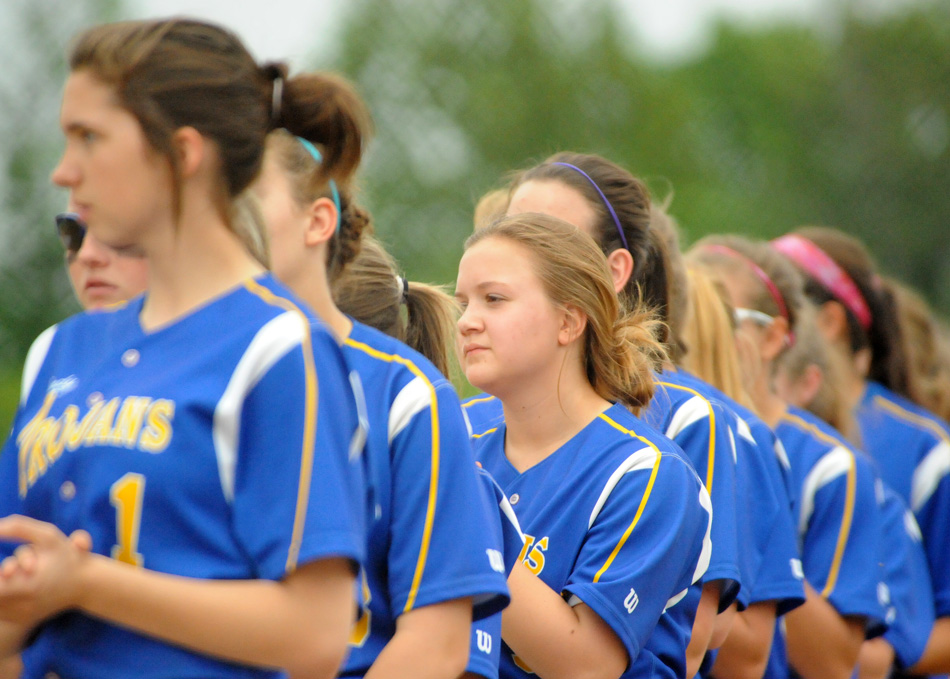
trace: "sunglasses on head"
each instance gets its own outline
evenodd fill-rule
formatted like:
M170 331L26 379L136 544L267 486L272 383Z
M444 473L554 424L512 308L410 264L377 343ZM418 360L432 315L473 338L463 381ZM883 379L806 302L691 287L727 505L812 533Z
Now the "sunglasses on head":
M82 245L86 232L86 226L77 213L65 212L55 216L55 221L58 235L61 242L67 253L74 254L78 252Z

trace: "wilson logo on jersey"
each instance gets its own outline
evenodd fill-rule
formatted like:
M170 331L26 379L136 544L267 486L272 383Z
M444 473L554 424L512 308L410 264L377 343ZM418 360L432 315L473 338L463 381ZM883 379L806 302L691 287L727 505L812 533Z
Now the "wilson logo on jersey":
M624 601L624 606L628 613L628 614L632 614L637 607L639 602L639 598L637 593L632 587L630 591L626 597Z
M488 633L482 630L476 630L476 643L478 650L489 655L492 649L492 636Z
M58 393L50 391L37 414L25 425L17 438L18 448L19 492L22 497L67 450L71 452L81 447L96 445L114 445L150 453L160 453L166 449L172 438L175 404L172 400L133 396L94 401L84 415L77 405L70 404L58 418L49 417L49 413Z
M505 573L505 565L503 555L499 550L491 549L486 549L487 554L491 568L496 572Z

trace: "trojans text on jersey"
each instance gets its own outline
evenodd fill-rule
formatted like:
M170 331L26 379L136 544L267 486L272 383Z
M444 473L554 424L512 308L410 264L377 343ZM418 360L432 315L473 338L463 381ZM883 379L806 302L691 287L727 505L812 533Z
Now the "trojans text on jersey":
M49 413L58 395L56 391L49 391L39 412L23 427L17 439L19 454L19 492L22 497L67 450L71 452L81 447L100 445L118 446L150 453L160 453L166 449L173 435L174 400L132 396L93 400L85 414L74 404L69 404L58 418L50 417Z

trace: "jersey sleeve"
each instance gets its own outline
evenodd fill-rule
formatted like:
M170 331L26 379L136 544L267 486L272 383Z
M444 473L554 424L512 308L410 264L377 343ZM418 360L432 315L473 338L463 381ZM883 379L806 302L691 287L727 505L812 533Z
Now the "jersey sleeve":
M889 489L885 491L883 506L884 538L882 542L888 600L885 639L894 649L898 665L906 668L917 662L923 654L934 623L935 615L928 565L921 541L921 532L912 514L896 494Z
M925 455L914 471L910 504L923 535L923 544L929 565L936 613L937 617L950 616L950 443L943 438Z
M765 436L763 429L757 429L757 437L741 418L737 423L737 447L740 457L737 467L737 482L740 498L744 503L740 516L743 520L740 535L750 536L745 545L740 544L745 565L743 572L743 587L738 596L744 605L766 601L775 601L779 616L804 603L802 569L791 509L778 461L773 452L773 436Z
M724 611L737 597L741 584L736 477L736 453L734 445L734 434L730 431L728 414L721 405L697 395L680 406L666 430L666 435L679 445L693 465L712 501L713 510L712 536L713 552L703 582L722 580L719 610Z
M709 531L712 513L707 493L687 463L677 456L644 450L617 483L592 521L564 590L570 604L585 603L614 630L627 649L631 664L636 659L664 611L684 597L690 585L701 578L708 564L711 548Z
M883 572L878 559L880 541L882 537L881 518L875 494L873 473L868 464L851 451L839 445L828 450L810 470L803 485L799 521L805 579L843 615L866 617L869 630L878 629L885 615L878 595Z
M253 384L243 400L238 426L227 427L226 396L216 415L216 446L225 494L231 501L235 534L259 570L257 577L278 580L301 564L322 558L342 557L361 563L365 552L365 491L361 456L362 441L354 396L339 348L326 332L315 328L309 342L306 328L300 328L302 341L281 356ZM228 479L228 432L238 431L233 481ZM242 374L240 365L231 383ZM266 357L268 349L258 352ZM258 356L257 363L267 363Z
M419 607L462 597L473 597L475 619L492 613L507 605L508 596L501 542L499 512L491 509L482 494L465 422L454 389L443 380L433 383L420 373L401 390L392 407L389 435L393 452L392 473L392 514L388 563L390 597L393 613L404 613Z
M498 679L502 645L501 632L501 613L499 612L472 623L469 659L465 671L487 679Z

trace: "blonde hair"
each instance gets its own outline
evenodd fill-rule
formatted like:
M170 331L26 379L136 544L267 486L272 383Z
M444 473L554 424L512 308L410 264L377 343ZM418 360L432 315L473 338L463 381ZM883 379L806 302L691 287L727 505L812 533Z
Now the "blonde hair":
M477 202L474 210L474 229L477 230L504 216L507 210L509 202L509 192L507 188L491 190L484 194Z
M682 361L683 367L720 390L735 401L755 411L755 407L744 386L740 361L735 342L735 326L733 312L721 283L709 271L697 266L687 267L688 321L683 326L683 340L689 348Z
M331 290L336 304L340 310L361 322L404 342L430 360L443 375L449 375L452 367L449 348L454 339L458 309L455 300L440 287L407 280L398 274L396 262L380 243L372 237L364 236L359 254L331 284ZM402 312L403 304L406 310L405 318Z
M265 268L270 268L270 255L268 234L258 198L251 190L245 190L232 202L230 220L232 230L249 253Z
M576 308L586 315L583 361L588 381L598 395L609 401L619 401L636 412L649 403L654 391L653 371L666 357L664 347L655 340L656 323L651 313L641 308L625 315L615 292L605 255L591 237L572 225L548 215L526 213L503 218L476 232L466 240L466 250L478 243L492 238L505 239L524 247L535 261L535 271L551 301L560 308Z

